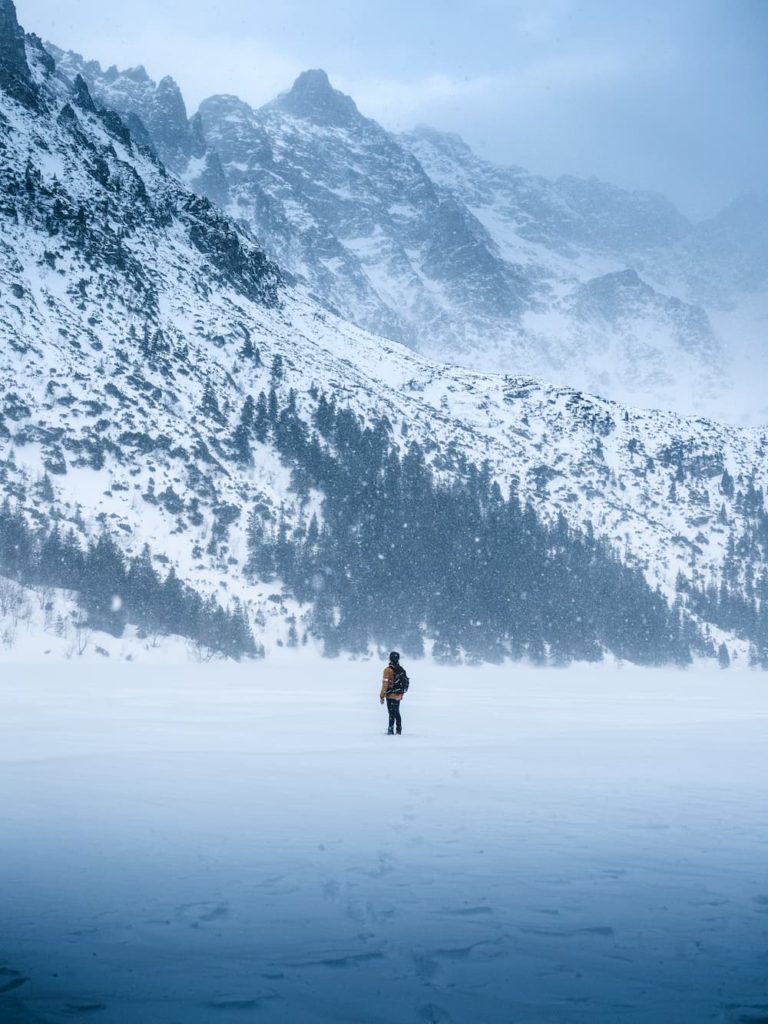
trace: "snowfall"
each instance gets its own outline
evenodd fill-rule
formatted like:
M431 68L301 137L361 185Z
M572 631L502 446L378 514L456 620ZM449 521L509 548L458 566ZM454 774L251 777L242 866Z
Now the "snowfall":
M0 1021L4 1024L87 1020L113 1024L209 1024L250 1021L296 1024L518 1024L766 1022L768 1014L768 676L745 668L650 671L612 665L556 671L515 666L444 668L420 661L407 664L413 684L403 704L404 734L389 737L378 697L379 660L335 661L288 650L261 663L166 665L76 662L2 665L0 733Z

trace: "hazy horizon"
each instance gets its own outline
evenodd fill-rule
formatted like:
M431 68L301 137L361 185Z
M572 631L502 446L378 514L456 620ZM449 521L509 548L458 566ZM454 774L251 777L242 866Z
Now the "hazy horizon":
M339 0L320 11L306 0L267 1L254 10L243 0L231 0L220 6L170 0L159 10L147 0L105 8L95 0L64 8L55 0L18 0L18 15L23 26L57 45L121 68L143 64L155 79L169 73L178 81L191 114L208 94L233 93L257 107L288 88L303 69L322 67L336 86L354 98L362 112L398 132L422 123L460 134L483 157L550 177L567 174L594 176L623 187L661 192L693 220L708 217L744 193L763 192L768 140L761 126L768 97L762 54L768 35L768 5L746 0L725 10L713 0L685 0L670 12L657 0L636 9L618 11L604 2L482 0L470 10L465 0L439 4L430 0L414 9L403 2L354 4Z

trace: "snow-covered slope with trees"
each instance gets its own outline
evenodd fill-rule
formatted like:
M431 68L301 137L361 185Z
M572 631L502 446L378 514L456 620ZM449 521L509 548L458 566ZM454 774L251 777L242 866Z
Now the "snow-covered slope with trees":
M170 592L186 632L207 634L228 608L227 635L236 647L243 622L292 644L314 629L331 646L358 649L392 634L370 627L387 587L395 587L402 616L412 608L412 647L436 638L446 658L471 644L459 628L477 631L474 655L520 653L545 657L554 624L570 616L575 627L598 601L596 581L627 596L619 624L590 623L584 656L606 649L647 660L654 642L662 659L683 656L699 618L749 639L759 648L756 619L766 575L745 577L735 558L739 543L762 544L767 434L659 412L644 412L530 379L484 375L434 362L338 318L311 298L303 286L287 283L248 233L173 177L117 115L95 104L83 78L67 79L35 38L17 35L11 0L0 0L6 33L16 39L0 94L0 303L0 485L6 498L0 555L21 573L19 550L35 551L56 532L57 562L72 572L100 574L90 612L118 629L125 624L107 597L123 587L136 608L150 598L159 609ZM752 603L737 622L697 590L712 577ZM466 567L495 600L485 619L469 606ZM668 623L655 595L615 561L616 557L663 590L667 607L681 595ZM429 562L418 587L391 552L402 550ZM503 639L492 618L507 615L525 620L526 635ZM351 621L362 568L367 574L369 618ZM546 578L545 605L520 611ZM590 533L619 549L614 557L592 544ZM97 544L83 564L71 545ZM453 590L451 616L433 601ZM183 585L209 599L201 611ZM568 642L559 655L568 658L582 650Z
M768 321L768 221L766 199L744 198L710 221L693 225L662 196L623 190L598 181L564 177L552 182L515 167L499 167L477 157L458 137L424 127L397 137L359 112L352 99L332 87L324 71L303 72L289 91L257 111L235 96L211 96L189 121L176 88L168 78L155 85L141 68L119 73L53 48L68 74L82 73L99 101L143 122L160 156L193 186L251 228L282 267L303 279L320 299L350 321L431 355L477 369L536 375L628 402L763 422L766 399L752 382L765 363L765 326Z

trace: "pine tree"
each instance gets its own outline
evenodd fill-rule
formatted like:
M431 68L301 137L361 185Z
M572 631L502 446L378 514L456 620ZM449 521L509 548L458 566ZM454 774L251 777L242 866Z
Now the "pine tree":
M287 637L287 647L292 648L296 648L299 644L299 640L295 617L291 617L289 621L289 627Z
M273 382L270 388L267 404L267 410L269 423L273 428L276 424L278 419L279 407L276 390Z
M249 394L244 403L239 422L233 433L231 441L236 460L243 465L249 465L252 461L251 438L253 433L256 413L253 399Z
M255 360L256 351L251 338L250 332L246 331L245 340L239 352L239 356L250 363Z
M49 474L45 473L39 485L39 491L40 499L47 504L51 504L54 500L55 496L51 480Z
M276 353L273 357L271 365L270 376L271 384L274 389L284 378L284 361L282 356Z
M87 613L89 624L94 628L103 630L115 636L122 636L126 621L126 611L124 605L126 574L124 557L111 536L105 530L95 542L90 543L85 556L80 596L81 604Z
M266 396L262 390L258 397L254 415L253 430L254 437L259 441L263 443L267 441L270 425L270 419Z
M215 392L209 380L205 382L201 404L202 412L219 423L223 423L223 418Z

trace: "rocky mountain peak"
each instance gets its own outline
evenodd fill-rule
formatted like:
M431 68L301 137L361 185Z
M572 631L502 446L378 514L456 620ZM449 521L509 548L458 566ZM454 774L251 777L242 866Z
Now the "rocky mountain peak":
M342 125L359 117L359 111L353 99L332 86L326 72L320 69L312 69L301 73L290 90L275 101L275 105L292 115L314 121L324 125Z
M95 114L96 108L85 80L78 72L73 84L73 98L76 105L82 109Z
M45 47L55 60L59 72L75 84L79 75L94 102L100 107L117 112L131 128L132 133L146 145L150 142L160 158L175 173L181 173L192 154L198 155L181 91L172 77L166 76L157 83L152 79L143 65L121 70L114 65L104 70L97 61L87 60L75 52L62 50L48 42ZM75 85L75 102L87 102L82 86Z
M768 194L749 193L738 197L713 218L714 223L723 226L727 225L729 229L750 237L760 233L763 241L768 233Z
M216 155L218 166L235 163L241 168L270 164L272 156L270 144L256 111L245 102L233 95L214 95L204 100L190 122L191 128L202 149L207 149L210 156ZM204 189L205 194L211 194Z
M472 158L473 154L470 147L458 133L439 130L426 124L420 123L409 133L404 134L406 138L422 139L428 141L436 148L457 157Z
M170 101L180 104L182 110L186 113L186 109L182 95L179 87L175 80L170 76L164 76L159 82L157 86L157 92L158 100Z
M192 153L193 146L186 108L180 89L173 78L166 76L156 86L151 106L145 115L152 134L158 138L162 157L171 169L177 172L181 170Z
M229 94L217 94L206 98L201 102L197 115L205 120L208 116L213 119L226 117L231 119L252 120L254 112L250 105L235 95Z
M140 65L120 71L115 65L111 65L105 73L105 78L109 81L115 81L121 76L139 84L151 84L151 78L143 65Z
M553 180L483 158L454 133L421 126L397 137L359 112L353 100L334 87L323 69L305 70L286 93L257 110L231 94L208 97L189 121L178 88L170 78L155 84L141 68L103 72L99 64L49 46L60 74L72 81L80 71L97 106L117 111L141 145L150 146L167 167L198 193L233 212L283 268L305 282L326 305L354 323L430 355L487 370L534 373L638 404L669 405L691 411L733 415L725 347L753 346L764 366L765 283L768 279L768 203L758 198L745 199L711 220L694 226L663 197L568 175ZM758 390L745 417L764 419L764 394ZM27 57L34 81L46 92L27 36Z
M26 57L24 31L19 25L13 0L0 0L0 88L18 101L29 107L36 107L38 100L38 91L32 77Z

